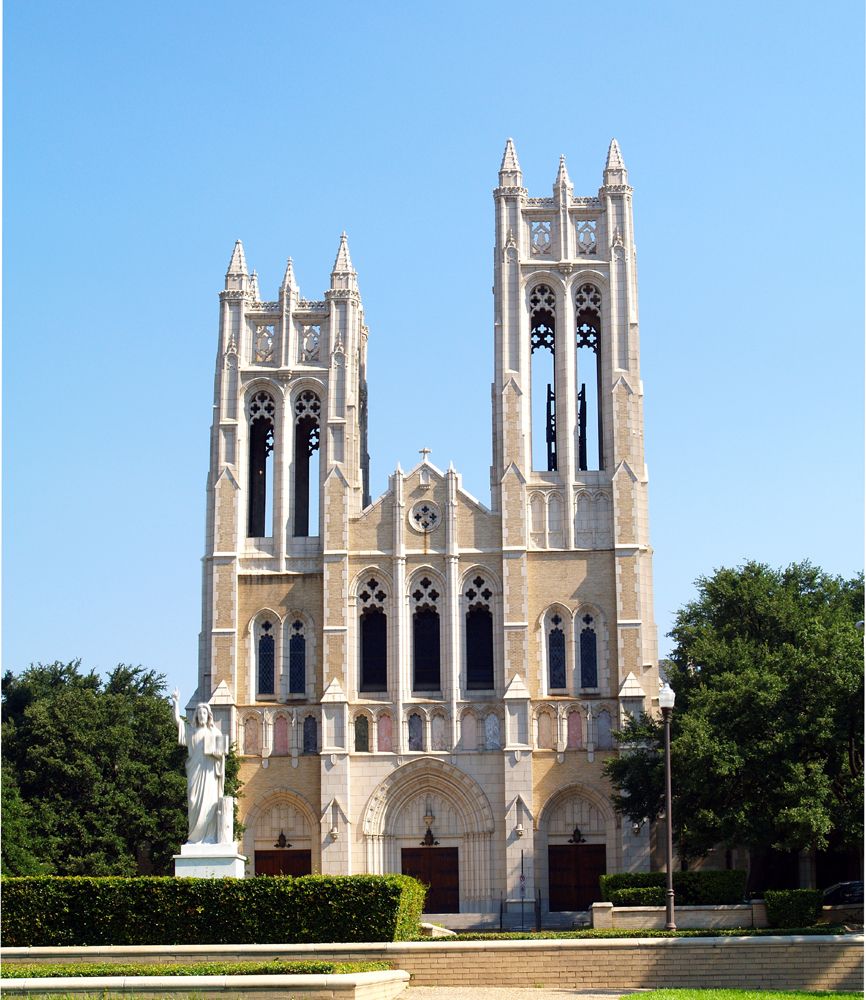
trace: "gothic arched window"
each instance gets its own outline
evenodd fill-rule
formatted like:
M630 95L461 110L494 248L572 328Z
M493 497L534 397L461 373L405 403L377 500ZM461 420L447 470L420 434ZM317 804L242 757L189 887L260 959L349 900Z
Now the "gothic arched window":
M304 632L304 623L297 618L291 625L289 640L289 693L304 695L306 690L306 640Z
M569 712L567 719L567 745L568 749L579 749L582 744L582 731L583 727L581 713L576 709Z
M561 627L563 618L558 614L554 614L549 621L549 628L547 633L548 683L551 690L566 688L566 650L565 633Z
M263 620L257 628L256 659L257 691L259 695L273 696L275 692L275 649L274 626L270 620Z
M311 715L304 717L303 726L303 754L314 754L318 752L318 730L316 718Z
M581 620L584 626L580 633L580 688L598 688L598 670L597 637L594 627L594 618L589 614L585 614Z
M272 508L272 494L275 404L271 395L263 390L253 396L248 405L249 441L248 510L247 536L252 537L268 537L273 518L268 516Z
M413 691L439 691L441 686L440 673L440 619L438 609L438 599L440 594L429 578L425 575L418 582L411 594L411 599L414 604L412 619L413 641Z
M612 730L610 713L603 709L598 715L596 720L597 744L597 749L612 749L613 745Z
M493 594L483 578L478 574L464 593L468 603L465 619L466 680L467 689L481 690L494 689L494 667L493 616L490 604Z
M385 692L388 686L387 675L387 616L384 609L386 594L375 577L371 577L360 589L358 599L361 609L359 622L360 636L360 676L359 691Z
M369 721L366 715L358 715L354 721L354 746L355 752L370 752L369 739L370 735L369 728Z
M448 749L448 737L446 719L444 715L440 713L434 713L431 718L431 749L436 750L443 751Z
M597 287L591 284L583 284L578 287L575 296L576 324L576 381L578 388L578 469L582 471L590 469L599 470L603 468L602 406L600 349L601 335L601 295Z
M288 720L285 716L281 715L275 719L273 729L273 737L272 756L284 756L289 754L289 725Z
M243 729L243 753L246 755L258 755L260 751L260 722L258 718L254 716L250 716L245 719Z
M461 749L468 751L473 751L477 749L478 737L477 733L478 729L478 723L475 714L470 710L463 714L461 718Z
M410 751L423 751L424 747L424 730L423 721L420 715L416 713L411 713L408 719L408 746Z
M529 296L530 318L532 469L557 470L556 435L555 369L555 294L547 284L539 284L533 288Z
M379 752L391 752L392 748L392 724L390 715L386 713L379 716L376 723L377 729L377 744Z
M294 494L294 524L293 533L295 537L305 537L310 535L311 500L315 509L316 535L318 531L318 504L319 490L318 455L320 435L319 416L321 409L321 402L318 396L309 389L300 393L295 403Z
M537 717L537 724L536 741L538 749L555 749L555 721L553 715L546 711L541 711Z

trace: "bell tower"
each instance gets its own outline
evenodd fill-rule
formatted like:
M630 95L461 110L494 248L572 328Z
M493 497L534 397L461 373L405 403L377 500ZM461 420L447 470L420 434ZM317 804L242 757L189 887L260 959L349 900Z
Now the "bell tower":
M647 699L656 696L656 632L653 618L647 504L647 473L644 460L636 265L632 215L632 189L618 143L611 140L598 195L575 196L564 157L560 161L550 197L529 197L513 141L507 140L495 193L494 298L495 366L493 387L493 459L491 483L494 508L501 514L506 635L506 681L523 671L528 658L524 623L531 621L535 610L528 603L534 573L568 573L575 597L615 606L616 620L608 623L610 649L618 666L613 695L622 697L630 673ZM554 568L553 554L569 552L568 571Z
M277 698L280 686L254 676L253 655L245 656L247 604L246 592L259 574L297 584L301 579L318 591L313 606L322 608L323 553L346 551L345 524L369 502L369 458L367 452L366 329L355 270L343 232L324 300L303 299L289 258L276 300L261 299L256 272L250 274L241 241L235 243L220 296L220 327L215 376L203 589L203 626L200 638L199 697L206 701L223 680L235 703L253 703L261 695ZM280 638L266 635L273 642L274 674L279 679Z

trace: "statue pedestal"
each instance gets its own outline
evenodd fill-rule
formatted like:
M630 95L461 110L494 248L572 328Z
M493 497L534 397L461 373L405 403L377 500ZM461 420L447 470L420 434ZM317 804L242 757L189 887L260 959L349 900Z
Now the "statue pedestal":
M218 878L227 877L244 878L246 857L239 854L236 841L222 844L187 843L183 844L179 855L174 855L175 869L175 877Z

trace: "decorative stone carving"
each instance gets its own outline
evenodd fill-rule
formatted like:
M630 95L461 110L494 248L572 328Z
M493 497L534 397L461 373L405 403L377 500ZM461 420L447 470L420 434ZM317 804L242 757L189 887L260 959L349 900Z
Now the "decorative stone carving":
M551 252L552 235L551 237L552 224L550 220L530 221L530 236L531 252L532 256L549 256Z
M315 361L319 360L320 354L320 328L317 324L303 327L302 357L302 361L307 362Z
M596 255L597 251L597 220L584 220L577 223L576 228L577 243L579 254L583 256Z
M254 363L271 363L274 359L274 324L268 325L257 325L255 329L253 359Z

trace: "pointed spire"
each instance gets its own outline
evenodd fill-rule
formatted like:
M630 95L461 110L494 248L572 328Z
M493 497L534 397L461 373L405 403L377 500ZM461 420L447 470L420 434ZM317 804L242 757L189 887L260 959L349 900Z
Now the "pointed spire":
M605 169L625 169L620 148L616 138L612 138L609 147Z
M499 187L523 187L523 182L522 173L517 156L515 147L512 139L508 138L505 147L499 173Z
M572 187L572 184L567 169L565 155L561 153L557 176L555 182L555 187L564 186Z
M250 293L254 301L260 301L261 299L259 288L257 271L253 269L250 282Z
M358 288L356 274L350 257L347 234L343 231L331 276L331 291L352 291L357 292Z
M349 272L354 272L349 252L347 235L344 230L341 235L340 243L332 273Z
M294 274L293 265L293 259L288 257L283 279L280 288L281 294L285 295L289 292L297 292L298 290Z
M227 271L227 275L238 276L242 275L244 276L248 275L246 260L242 243L239 238L235 244L230 262Z
M558 199L560 204L568 204L573 191L573 186L568 173L565 157L563 153L560 157L558 172L553 188L554 198Z
M241 240L236 240L225 277L224 289L238 291L246 291L248 284L248 271L243 246Z
M624 185L628 183L628 177L627 172L617 140L613 138L610 144L605 165L603 179L604 186L619 185Z

